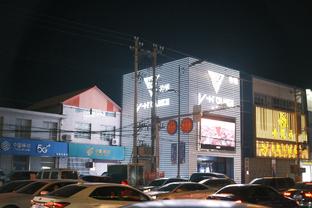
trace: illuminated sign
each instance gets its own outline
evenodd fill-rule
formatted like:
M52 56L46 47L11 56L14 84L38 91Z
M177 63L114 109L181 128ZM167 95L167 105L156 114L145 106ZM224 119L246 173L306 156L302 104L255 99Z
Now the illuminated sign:
M227 98L216 95L220 92L219 91L225 77L225 76L226 75L215 72L208 70L208 74L210 78L211 82L212 85L214 89L215 95L200 93L198 93L198 105L200 105L204 102L206 102L215 106L212 107L212 109L217 108L216 106L224 105L228 107L234 107L234 100L232 99ZM238 83L239 83L237 78L229 76L228 79L227 78L229 84L234 85L238 85Z
M153 84L153 76L148 77L144 78L144 82L151 98L153 95L153 90L152 92ZM155 106L158 107L169 106L170 104L170 99L168 98L164 98L166 99L160 99L156 101ZM152 101L146 101L148 102L140 103L137 106L137 112L139 112L141 108L142 109L147 109L152 108ZM170 88L170 84L168 83L169 84L165 84L157 86L156 92L165 92L169 90ZM156 82L157 82L160 76L161 75L156 75Z
M224 121L213 119L206 118L202 118L201 121L201 135L200 144L202 149L211 149L230 150L234 150L235 148L235 122Z
M307 103L308 111L312 111L312 93L311 89L306 89L306 90Z
M296 142L296 131L295 114L293 113L286 112L269 109L258 107L256 107L256 138L267 139L278 140L285 141ZM306 125L305 116L301 114L301 118L296 122L301 122L301 127L302 129L301 134L298 135L298 142L307 142L307 134L305 130Z
M256 155L259 157L268 157L279 158L292 159L296 159L297 157L297 152L298 152L296 143L285 143L277 142L265 141L261 141L257 140L256 143ZM308 159L308 149L302 149L303 144L299 144L299 154L301 159Z

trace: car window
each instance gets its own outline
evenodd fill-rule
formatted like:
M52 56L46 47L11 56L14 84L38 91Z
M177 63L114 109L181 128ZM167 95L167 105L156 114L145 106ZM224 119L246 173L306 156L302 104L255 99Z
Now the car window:
M160 180L155 180L151 182L148 186L160 186L164 184L164 182L168 179L158 179Z
M174 182L178 182L183 181L181 182L186 181L188 180L183 179L175 178L173 179L169 179L166 181L165 181L164 185L170 183Z
M81 191L86 188L85 186L77 185L67 185L69 186L65 186L52 192L47 195L51 196L55 196L64 197L66 197L64 198L69 197Z
M271 201L275 199L277 199L281 196L279 194L270 188L266 187L254 187L252 191L251 189L252 194L252 198L257 200L260 201Z
M47 184L47 182L34 182L18 190L17 193L29 194L33 194L41 188Z
M49 185L45 188L44 189L43 191L52 192L64 186L75 183L77 182L72 181L74 182L65 181L67 182L59 182L53 183Z
M2 193L11 192L16 190L33 182L34 181L13 181L8 183L7 183L0 187L0 193Z
M61 178L64 179L78 179L78 175L76 171L62 171L61 174Z
M51 174L51 179L58 179L58 171L53 171Z
M126 201L146 201L150 199L141 193L133 189L131 189L127 187L98 187L100 188L96 188L89 196L89 197L94 198L100 200L107 200Z
M180 189L182 191L189 191L204 190L206 189L209 188L201 184L183 184L177 189Z
M41 179L42 175L42 172L41 171L37 173L36 177L37 179Z
M247 188L249 187L241 187L231 186L229 187L225 187L216 192L216 194L233 194L233 195L238 197L242 199L248 200L249 199L251 194L249 189Z
M210 179L212 180L207 180L203 183L208 186L220 188L230 184L233 184L234 182L230 180L216 180Z
M50 175L50 172L46 171L44 172L43 173L42 178L45 179L49 179Z
M158 189L158 191L168 191L168 192L172 191L181 184L177 183L174 183L172 184L168 184L163 186Z

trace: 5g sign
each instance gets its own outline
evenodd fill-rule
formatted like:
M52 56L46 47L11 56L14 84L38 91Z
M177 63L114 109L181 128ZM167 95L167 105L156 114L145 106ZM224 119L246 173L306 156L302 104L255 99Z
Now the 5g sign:
M48 152L48 148L52 146L49 144L48 145L38 144L36 149L38 153L45 154Z

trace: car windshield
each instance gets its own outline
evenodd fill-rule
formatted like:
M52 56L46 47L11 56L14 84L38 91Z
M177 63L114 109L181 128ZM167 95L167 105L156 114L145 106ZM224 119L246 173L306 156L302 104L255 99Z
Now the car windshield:
M155 180L151 182L148 186L160 186L168 179L157 179L159 180Z
M8 183L7 183L0 187L0 193L5 193L14 191L26 185L31 183L32 182L34 181L13 181Z
M180 185L179 183L172 183L174 184L169 184L164 186L157 190L160 191L165 191L170 192L174 190L174 189Z
M18 190L17 193L29 194L33 194L41 188L47 184L47 182L34 182Z
M65 197L63 198L69 197L77 193L86 188L85 186L75 185L69 185L64 187L63 187L52 192L48 194L48 196L52 196Z

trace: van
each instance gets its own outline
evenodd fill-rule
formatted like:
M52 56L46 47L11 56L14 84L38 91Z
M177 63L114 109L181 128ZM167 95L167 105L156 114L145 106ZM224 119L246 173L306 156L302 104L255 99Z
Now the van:
M36 178L39 179L71 179L78 180L79 176L78 172L77 170L69 169L46 169L39 171Z
M294 187L295 185L295 180L289 177L262 177L260 178L256 178L251 181L250 184L258 184L270 186L277 190L277 191L282 192Z

